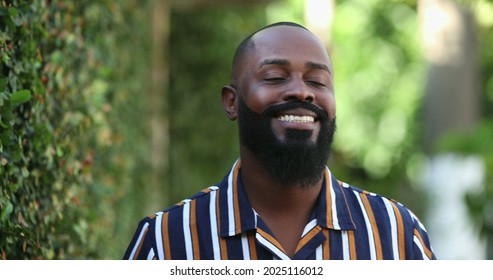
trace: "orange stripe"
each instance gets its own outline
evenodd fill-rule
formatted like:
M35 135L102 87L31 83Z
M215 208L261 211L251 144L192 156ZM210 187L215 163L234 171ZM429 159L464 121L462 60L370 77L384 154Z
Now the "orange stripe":
M276 239L266 232L259 228L257 228L257 232L262 236L268 241L280 250L285 254L287 255L286 252L282 246Z
M212 191L210 188L207 188L200 191L205 194L206 194Z
M218 189L216 193L216 203L217 223L217 230L219 237L220 246L221 256L221 260L228 260L227 248L226 244L226 240L222 237L220 236L221 228L220 205L219 207L219 204L220 190Z
M352 260L356 260L357 258L356 248L355 241L354 231L348 231L349 242L350 252L350 259Z
M190 209L190 225L192 238L192 242L194 259L196 260L200 260L200 249L198 237L198 233L196 215L196 200L192 200L191 202Z
M398 208L395 204L396 203L392 203L392 204L397 222L397 227L399 254L399 259L403 260L404 258L405 260L405 248L404 233L404 229L403 220L400 212Z
M372 209L370 203L366 194L360 194L360 196L362 200L364 205L371 224L375 246L376 247L377 259L379 260L383 259L382 248L379 232L376 220Z
M257 255L256 246L255 232L253 231L249 233L248 234L248 238L250 253L251 260L256 260L258 259Z
M341 190L341 192L344 198L345 203L347 208L350 209L349 206L346 196L345 192L343 188L345 187L342 186L342 182L340 182L339 185L338 185ZM353 226L355 225L352 217L351 211L347 211L349 212L349 216L352 224L353 224Z
M225 238L221 237L220 238L221 255L221 260L228 260L228 257L227 246Z
M321 227L317 225L304 236L302 238L298 243L298 244L295 250L295 254L301 249L317 234L321 231Z
M147 217L151 219L154 219L157 215L154 213L147 216Z
M162 215L162 236L164 251L166 260L170 260L171 258L170 244L168 228L170 228L168 226L169 212L167 212Z
M139 254L144 242L146 234L148 233L149 228L146 228L146 229L143 235L142 234L142 238L141 241L136 251L134 256L134 260L138 259Z
M329 230L327 229L323 229L323 232L326 238L325 243L324 241L323 252L323 259L326 260L330 260L330 245L329 234Z
M233 172L233 191L234 209L233 207L235 214L235 234L237 234L241 232L241 227L240 210L239 205L238 192L237 183L240 165L240 162L238 162Z
M330 228L334 228L333 221L332 205L331 188L332 188L330 175L327 169L325 169L325 172L324 172L326 180L326 194L327 214L326 218L327 222L327 226Z
M420 233L417 229L414 229L414 234L419 240L423 247L425 251L425 253L429 259L432 259L432 253L429 249L425 244Z

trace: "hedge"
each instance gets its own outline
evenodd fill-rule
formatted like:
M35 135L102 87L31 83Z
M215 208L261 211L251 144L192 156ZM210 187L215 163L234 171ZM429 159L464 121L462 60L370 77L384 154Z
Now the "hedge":
M145 174L147 163L142 143L146 141L146 127L138 124L144 105L140 92L145 92L147 86L145 78L146 56L149 50L146 38L149 23L145 16L146 6L137 1L119 1L117 5L111 1L33 1L29 0L7 1L0 1L0 247L0 259L64 259L115 258L123 254L123 248L108 246L121 240L127 240L128 236L115 237L116 233L129 231L126 221L116 222L117 212L131 220L136 220L140 213L134 215L127 197L136 197L141 191L131 187L137 184L146 184L135 173ZM127 42L130 35L135 38L136 42ZM129 43L122 48L122 42Z

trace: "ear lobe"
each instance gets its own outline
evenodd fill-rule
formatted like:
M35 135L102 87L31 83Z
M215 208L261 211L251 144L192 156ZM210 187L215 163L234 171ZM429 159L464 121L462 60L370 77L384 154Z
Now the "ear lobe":
M226 114L230 120L236 120L237 118L236 105L236 94L237 96L236 90L233 86L229 85L230 86L224 86L222 89L222 100L224 109Z

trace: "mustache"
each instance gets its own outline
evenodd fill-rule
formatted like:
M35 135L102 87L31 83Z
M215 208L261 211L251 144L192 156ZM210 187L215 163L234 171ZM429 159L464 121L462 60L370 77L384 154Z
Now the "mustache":
M295 109L299 109L299 108L312 111L316 114L319 121L323 122L328 120L329 116L327 112L319 107L311 103L297 100L293 100L286 103L279 104L271 106L264 110L262 114L270 117L276 117L283 112L289 110Z

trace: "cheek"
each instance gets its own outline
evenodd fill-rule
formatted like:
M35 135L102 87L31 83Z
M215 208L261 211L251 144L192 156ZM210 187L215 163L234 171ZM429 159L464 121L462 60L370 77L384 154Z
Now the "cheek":
M334 99L331 104L329 114L331 117L332 118L336 117L336 104Z
M248 107L252 110L257 113L261 113L269 106L275 103L275 95L271 92L259 87L252 87L244 93L243 99Z
M323 106L324 110L326 110L328 114L331 119L335 117L336 115L336 102L334 94L329 94L331 95L327 95L320 99L320 105Z

